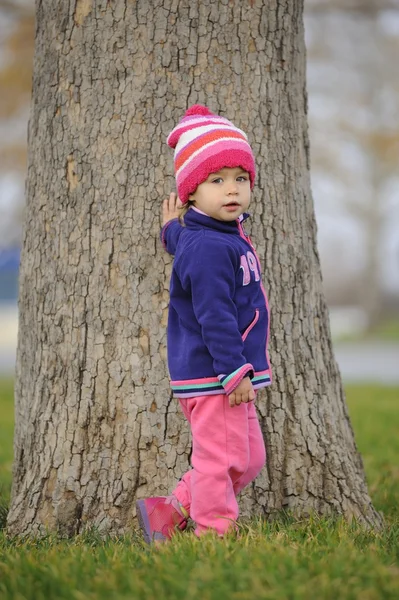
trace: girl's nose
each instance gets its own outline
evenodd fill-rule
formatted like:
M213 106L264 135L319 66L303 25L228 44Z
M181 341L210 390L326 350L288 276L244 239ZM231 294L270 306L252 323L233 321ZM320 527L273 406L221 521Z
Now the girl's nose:
M228 191L229 194L236 194L238 193L238 189L237 182L233 181L229 186Z

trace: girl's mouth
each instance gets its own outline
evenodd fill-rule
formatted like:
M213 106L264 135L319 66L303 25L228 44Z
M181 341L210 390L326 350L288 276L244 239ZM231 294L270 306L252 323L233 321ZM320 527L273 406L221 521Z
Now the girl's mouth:
M233 202L230 203L225 205L224 204L224 208L226 208L228 210L234 210L240 207L239 203Z

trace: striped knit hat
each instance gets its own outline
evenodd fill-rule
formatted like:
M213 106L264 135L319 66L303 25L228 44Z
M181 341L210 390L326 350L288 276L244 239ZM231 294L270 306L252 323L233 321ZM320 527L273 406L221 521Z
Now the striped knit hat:
M177 189L180 200L184 204L188 201L190 196L201 183L205 181L210 174L227 167L240 167L249 172L251 190L253 187L256 173L254 157L247 138L246 134L227 119L212 113L207 107L200 105L194 105L186 111L184 116L168 136L167 142L170 147L175 149L174 161Z

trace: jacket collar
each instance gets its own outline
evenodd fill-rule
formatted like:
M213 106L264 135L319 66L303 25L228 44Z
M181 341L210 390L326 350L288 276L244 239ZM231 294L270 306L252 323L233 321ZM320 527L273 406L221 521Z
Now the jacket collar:
M220 221L209 216L195 208L191 207L184 217L184 223L188 228L197 229L204 227L226 233L240 235L239 224L246 220L250 215L247 213L243 213L238 219L231 221Z

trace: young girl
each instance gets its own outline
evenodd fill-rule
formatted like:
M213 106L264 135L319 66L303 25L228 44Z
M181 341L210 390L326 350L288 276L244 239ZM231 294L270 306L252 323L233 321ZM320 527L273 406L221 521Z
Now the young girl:
M167 345L171 386L191 427L193 445L192 468L182 478L170 496L148 498L137 501L138 518L147 542L168 540L177 529L185 529L189 515L196 524L195 534L199 536L210 529L222 535L233 526L238 516L237 494L257 476L265 463L265 447L254 404L256 390L271 383L271 372L267 349L269 326L268 300L261 281L259 261L254 248L242 225L246 218L255 176L255 162L246 134L225 118L213 114L204 106L196 105L191 107L168 137L168 145L175 149L174 161L179 201L173 193L163 202L163 225L161 237L165 249L175 257L171 279ZM184 224L178 217L183 212Z

